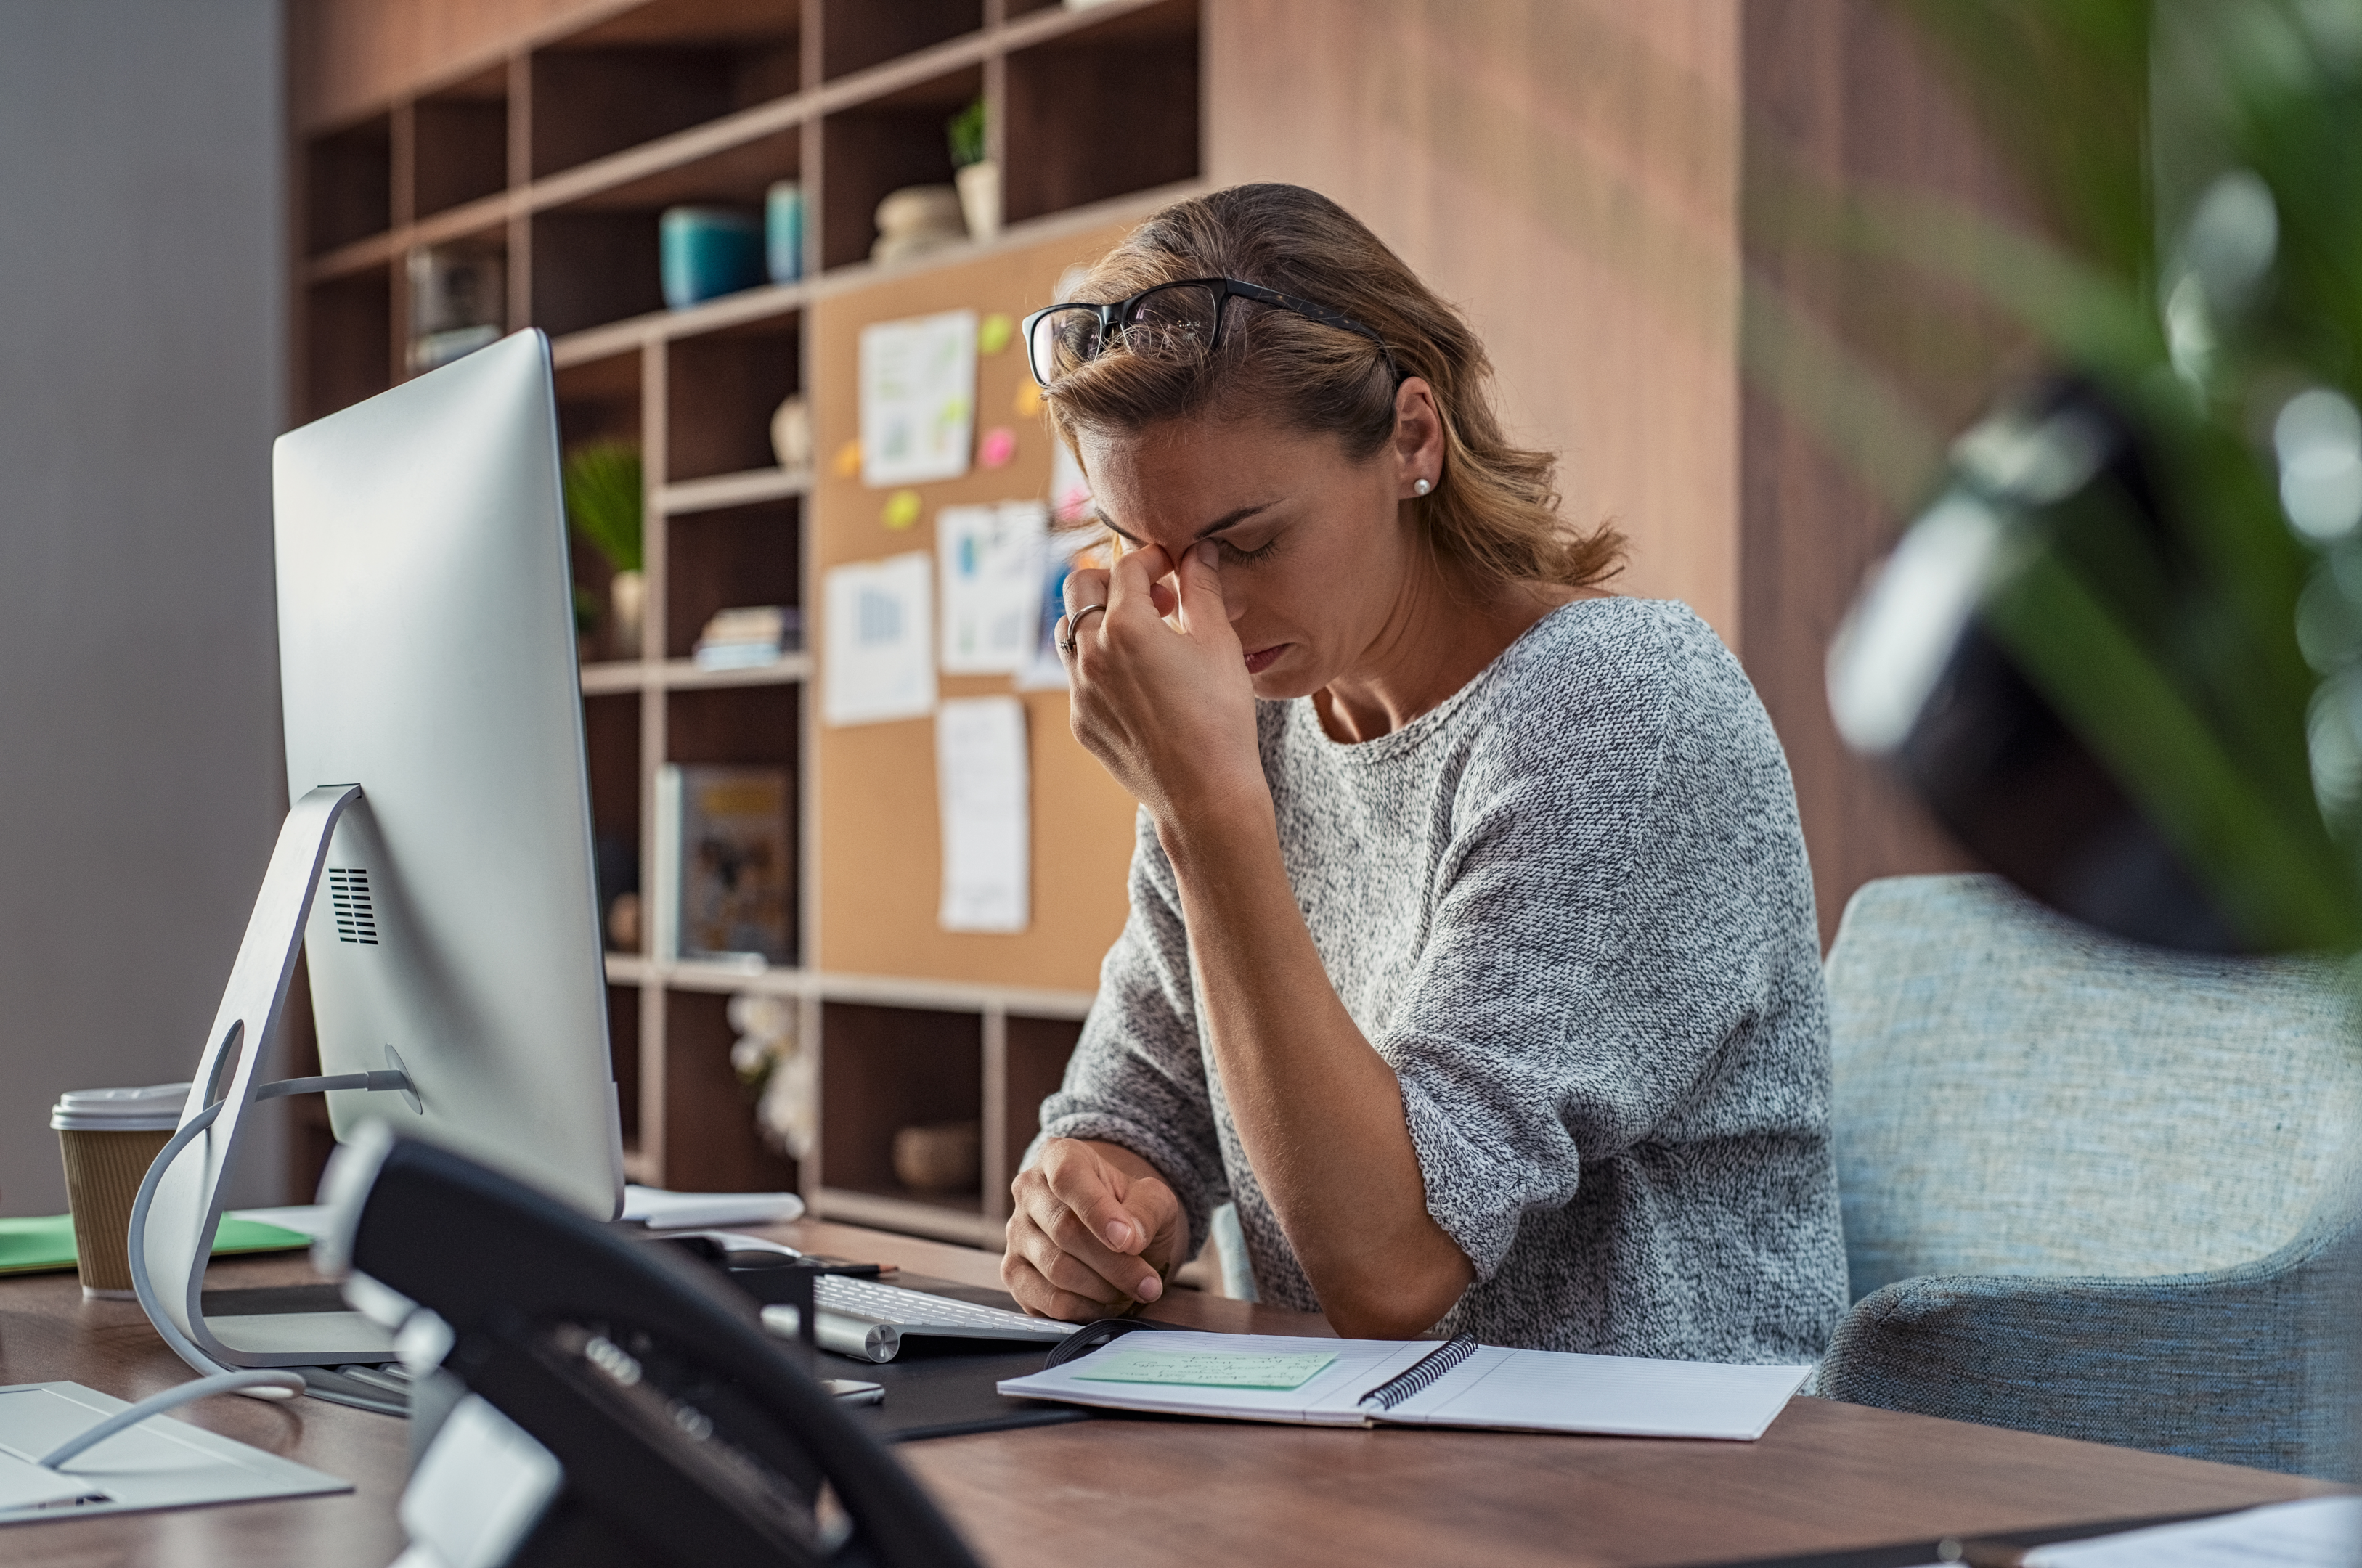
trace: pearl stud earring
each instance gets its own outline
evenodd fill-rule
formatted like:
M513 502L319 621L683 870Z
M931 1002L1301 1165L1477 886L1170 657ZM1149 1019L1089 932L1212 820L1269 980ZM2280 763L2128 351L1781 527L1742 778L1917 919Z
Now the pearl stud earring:
M1414 491L1416 495L1423 497L1429 493L1432 487L1428 480L1421 478L1415 482Z

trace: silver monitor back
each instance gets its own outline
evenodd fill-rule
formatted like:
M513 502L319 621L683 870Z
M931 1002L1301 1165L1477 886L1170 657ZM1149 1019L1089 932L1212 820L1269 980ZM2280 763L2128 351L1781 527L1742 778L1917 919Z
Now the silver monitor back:
M339 1140L370 1117L483 1161L601 1220L620 1212L623 1161L610 1053L554 394L546 338L532 329L279 438L274 463L279 628L290 801L323 784L359 784L364 797L337 822L304 939L324 1074L370 1072L398 1059L417 1098L347 1089L327 1096Z

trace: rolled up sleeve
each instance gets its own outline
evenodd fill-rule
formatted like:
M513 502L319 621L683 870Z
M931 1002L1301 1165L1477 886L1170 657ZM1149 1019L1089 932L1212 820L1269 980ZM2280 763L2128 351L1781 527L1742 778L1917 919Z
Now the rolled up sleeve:
M1540 767L1512 770L1488 797L1479 793L1443 858L1431 932L1401 1010L1374 1043L1397 1074L1431 1214L1488 1281L1510 1251L1526 1215L1572 1203L1585 1172L1650 1139L1685 1105L1744 1030L1761 985L1748 943L1758 920L1753 855L1738 840L1760 831L1729 802L1749 799L1731 773L1760 763L1721 745L1710 732L1660 733L1652 757L1632 774L1644 791L1637 811L1607 817L1571 811L1552 796L1565 772Z
M1176 1193L1189 1219L1191 1255L1202 1246L1213 1209L1229 1197L1199 1042L1187 941L1172 869L1142 812L1130 878L1131 912L1121 934L1104 960L1098 991L1059 1090L1043 1101L1040 1132L1023 1163L1032 1165L1046 1140L1062 1137L1106 1141L1128 1149L1154 1167Z

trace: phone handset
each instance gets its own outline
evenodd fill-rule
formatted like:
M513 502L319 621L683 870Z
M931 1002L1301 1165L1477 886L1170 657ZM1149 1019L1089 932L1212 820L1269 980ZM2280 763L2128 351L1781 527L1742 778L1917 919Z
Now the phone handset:
M401 1568L539 1568L539 1564L676 1563L688 1568L858 1562L890 1568L974 1565L976 1559L911 1476L758 1325L751 1301L678 1250L632 1243L525 1187L456 1154L371 1126L336 1154L326 1183L335 1220L316 1255L356 1307L392 1328L425 1397L452 1409L417 1468L402 1509L414 1543Z

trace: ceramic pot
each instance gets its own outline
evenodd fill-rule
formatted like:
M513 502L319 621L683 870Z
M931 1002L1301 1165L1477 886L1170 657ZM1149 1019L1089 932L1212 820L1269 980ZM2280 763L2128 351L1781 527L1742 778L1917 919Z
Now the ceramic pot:
M996 237L1001 227L1001 188L997 161L985 160L956 170L955 179L967 234L971 239L987 240Z
M782 469L792 472L808 469L812 461L812 431L808 404L801 394L793 394L782 401L774 413L769 428L770 439L777 461Z
M669 309L683 309L706 300L760 285L767 278L766 242L763 219L749 212L718 206L678 206L665 210L659 220L659 270L663 297Z
M898 1182L913 1191L933 1193L967 1190L977 1187L980 1181L981 1124L972 1121L906 1127L895 1133L891 1150L892 1165Z
M766 203L766 250L768 276L775 284L793 282L802 275L806 215L803 190L797 181L780 181L767 188Z
M890 193L878 203L874 216L877 237L871 249L871 260L881 264L903 259L965 242L968 237L959 193L951 183L907 186Z
M642 629L646 599L646 584L643 573L637 569L615 572L609 588L609 641L618 657L634 658L640 657Z

